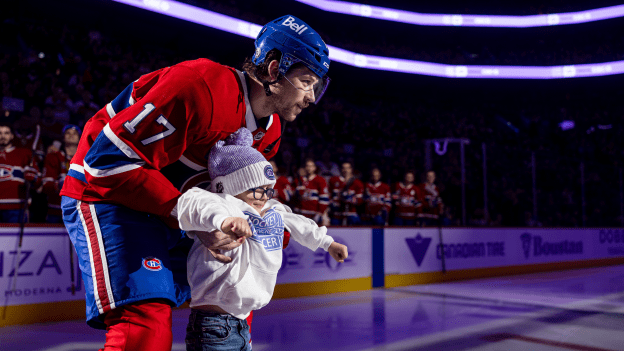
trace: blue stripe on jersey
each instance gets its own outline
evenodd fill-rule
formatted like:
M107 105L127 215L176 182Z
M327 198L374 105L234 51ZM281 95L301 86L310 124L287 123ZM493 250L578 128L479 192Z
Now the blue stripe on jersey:
M116 114L117 113L130 106L129 99L130 99L133 88L133 83L131 83L111 102L111 105Z
M98 136L86 155L84 161L89 167L101 170L109 169L131 164L135 164L141 160L128 158L116 145L114 145L102 130Z
M67 175L75 178L85 183L88 183L84 174L81 173L72 169L70 169L67 174Z

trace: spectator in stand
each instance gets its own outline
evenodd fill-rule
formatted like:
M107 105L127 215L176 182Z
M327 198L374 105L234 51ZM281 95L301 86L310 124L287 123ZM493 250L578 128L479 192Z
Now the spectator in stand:
M273 168L276 178L276 183L274 186L275 192L276 190L275 198L284 204L289 205L293 194L292 181L286 176L282 174L275 161L271 160L270 163Z
M21 215L23 214L24 204L26 197L26 182L32 182L36 181L38 174L38 167L33 161L33 152L29 149L14 146L12 142L14 138L13 130L10 125L0 123L0 223L19 223ZM23 216L25 222L28 216Z
M331 153L329 149L325 149L322 154L321 160L316 162L318 170L318 174L325 178L326 181L329 181L331 177L340 175L340 171L338 166L335 162L331 161Z
M416 226L416 212L420 209L421 205L418 199L420 198L418 188L414 183L415 178L414 173L415 172L409 171L404 174L404 181L396 183L393 190L393 198L395 205L394 220L394 224L400 226Z
M43 191L47 196L48 204L48 208L46 220L47 223L63 223L61 209L61 198L59 194L68 171L70 162L76 152L80 138L81 131L78 126L69 124L63 129L63 143L59 151L52 151L47 154L44 161L43 182Z
M341 176L335 176L330 179L330 190L332 198L331 225L356 225L361 224L361 220L358 214L357 208L363 203L364 186L361 181L356 178L353 173L353 164L350 162L343 162L341 168Z
M383 226L387 224L389 212L391 208L391 194L389 185L381 181L382 174L378 168L373 168L371 172L371 180L365 186L364 196L365 210L365 223L375 225Z
M326 182L323 177L316 175L317 169L314 159L306 159L304 168L305 172L305 175L298 178L296 184L296 191L298 198L298 209L300 214L312 219L317 223L321 223L322 217L326 210L329 204L329 195Z
M440 214L443 213L444 206L440 195L439 188L435 185L436 175L434 171L430 170L426 173L426 181L418 185L419 194L420 196L419 201L422 205L417 215L418 220L421 226L437 226L438 224Z

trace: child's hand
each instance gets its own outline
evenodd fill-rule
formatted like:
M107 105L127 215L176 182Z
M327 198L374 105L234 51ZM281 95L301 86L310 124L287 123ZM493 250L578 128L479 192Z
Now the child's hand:
M222 224L221 230L222 232L231 236L233 240L241 243L244 242L244 238L252 237L252 232L247 220L239 217L228 217Z
M347 246L344 245L336 242L333 242L330 246L328 250L328 251L333 258L338 262L339 262L343 263L344 261L348 256L348 251Z

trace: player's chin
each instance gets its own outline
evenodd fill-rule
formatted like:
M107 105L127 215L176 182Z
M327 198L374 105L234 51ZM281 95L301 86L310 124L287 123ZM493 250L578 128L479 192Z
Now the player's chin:
M302 111L302 108L296 105L295 105L283 114L281 114L282 118L288 122L293 122Z

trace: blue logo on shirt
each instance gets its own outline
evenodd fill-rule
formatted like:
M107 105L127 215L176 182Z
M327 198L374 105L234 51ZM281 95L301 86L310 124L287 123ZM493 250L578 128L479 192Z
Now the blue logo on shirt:
M273 209L269 209L266 213L264 217L261 217L256 214L245 212L244 213L249 216L248 221L253 234L250 240L252 240L262 244L267 252L268 251L281 250L283 245L283 234L284 226L282 216Z

